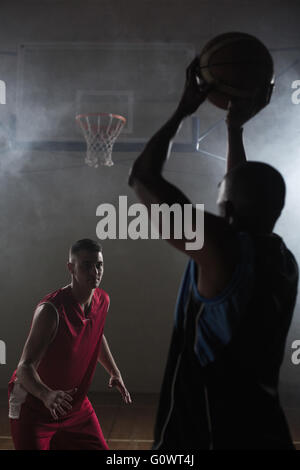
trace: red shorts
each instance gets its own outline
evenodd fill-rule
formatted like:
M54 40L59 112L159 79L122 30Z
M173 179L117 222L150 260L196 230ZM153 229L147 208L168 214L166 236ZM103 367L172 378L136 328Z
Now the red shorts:
M20 414L19 419L10 419L11 431L14 444L16 450L108 450L98 419L91 405L89 409L72 413L71 415L54 420L50 417L48 421L23 403Z

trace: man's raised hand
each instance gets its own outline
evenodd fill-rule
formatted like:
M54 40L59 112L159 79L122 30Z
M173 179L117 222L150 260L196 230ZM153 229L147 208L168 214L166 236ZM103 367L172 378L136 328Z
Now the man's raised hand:
M183 117L193 114L198 108L205 100L209 92L213 87L213 85L207 83L199 77L199 58L196 56L186 70L186 80L184 89L183 94L179 103L177 110L181 113Z

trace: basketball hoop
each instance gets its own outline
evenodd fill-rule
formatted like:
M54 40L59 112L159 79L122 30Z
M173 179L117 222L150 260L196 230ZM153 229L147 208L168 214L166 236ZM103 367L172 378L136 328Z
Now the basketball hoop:
M85 161L89 166L96 168L101 164L107 166L111 166L115 163L112 160L112 151L114 143L120 133L126 122L125 118L119 115L108 113L91 113L87 114L81 114L76 116L76 119L82 130L87 143L87 151Z

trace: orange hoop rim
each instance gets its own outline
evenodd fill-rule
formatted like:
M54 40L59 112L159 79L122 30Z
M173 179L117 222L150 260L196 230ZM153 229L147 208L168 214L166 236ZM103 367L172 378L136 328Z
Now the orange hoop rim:
M85 113L76 115L76 120L78 121L82 118L88 117L91 116L111 116L120 120L125 124L127 120L126 118L122 116L117 114L111 113L96 112L94 113Z

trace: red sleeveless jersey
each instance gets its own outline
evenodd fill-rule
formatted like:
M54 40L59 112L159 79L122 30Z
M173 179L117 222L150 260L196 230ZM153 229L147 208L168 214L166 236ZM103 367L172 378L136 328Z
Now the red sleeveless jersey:
M71 413L80 409L86 396L93 377L98 358L103 332L106 316L109 306L109 295L103 290L97 287L94 292L89 313L86 317L81 306L72 294L71 286L67 286L47 295L38 305L45 304L51 304L57 313L58 324L56 333L37 369L40 378L51 390L61 390L65 391L77 388L77 392L73 396L72 408ZM28 393L25 402L31 408L43 414L49 415L49 411L39 399ZM10 384L16 381L16 370L11 377Z

